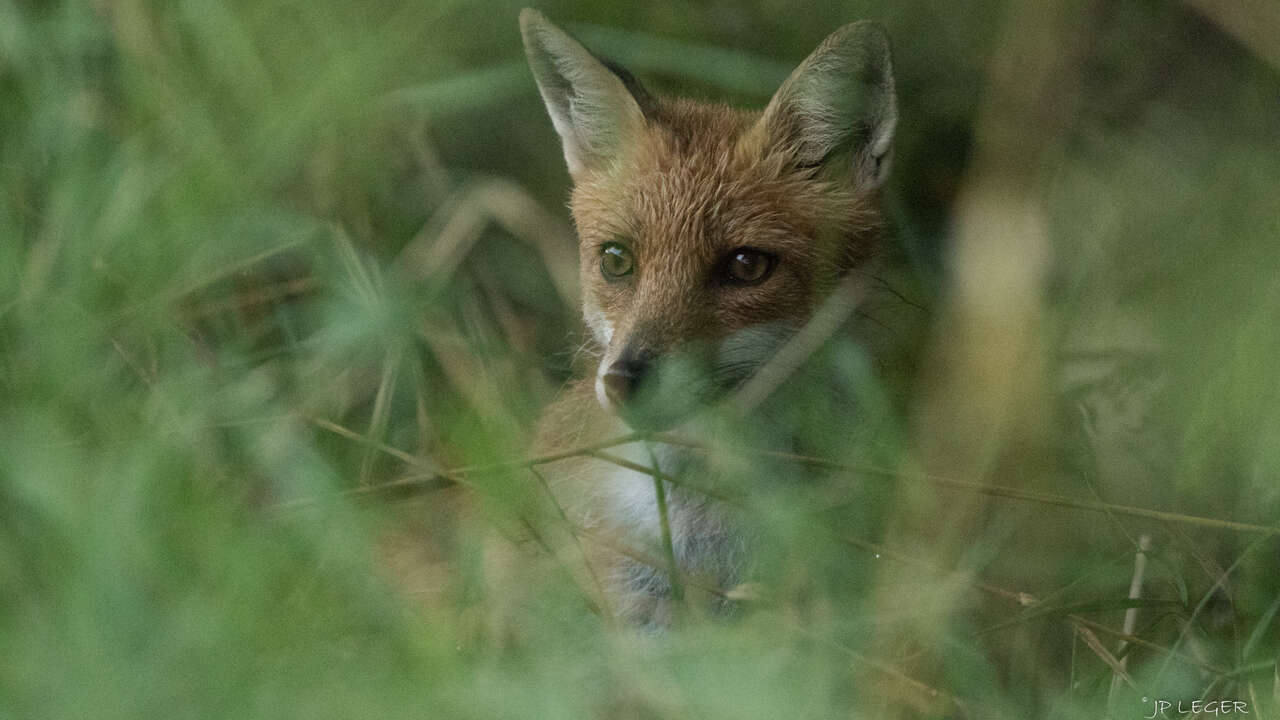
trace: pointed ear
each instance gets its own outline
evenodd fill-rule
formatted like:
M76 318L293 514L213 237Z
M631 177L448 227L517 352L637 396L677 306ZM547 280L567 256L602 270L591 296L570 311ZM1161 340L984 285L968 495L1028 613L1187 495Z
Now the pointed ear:
M641 107L621 78L573 38L550 22L540 12L527 8L520 13L520 26L529 63L554 126L562 140L565 157L571 174L576 177L585 170L602 167L642 130L645 120Z
M830 35L786 80L767 107L757 127L767 142L787 148L802 167L844 163L858 187L878 187L886 179L897 115L889 37L880 25L869 22L859 22L842 27Z

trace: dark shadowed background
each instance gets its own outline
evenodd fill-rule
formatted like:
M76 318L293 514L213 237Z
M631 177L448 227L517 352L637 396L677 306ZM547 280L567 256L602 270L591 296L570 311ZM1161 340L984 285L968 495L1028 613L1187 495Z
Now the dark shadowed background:
M0 718L277 717L777 718L782 717L1147 718L1160 700L1230 699L1265 718L1280 698L1280 543L1280 8L1267 2L720 2L559 2L539 8L595 50L628 66L649 88L757 108L832 29L860 18L884 23L894 43L900 122L885 206L911 328L871 318L913 347L909 366L880 367L854 342L834 342L818 359L857 407L822 407L828 387L798 389L784 419L825 466L731 451L771 542L752 588L711 588L741 601L733 618L691 620L657 637L603 620L545 539L564 526L537 478L521 461L539 411L583 364L568 175L520 46L516 2L0 0Z

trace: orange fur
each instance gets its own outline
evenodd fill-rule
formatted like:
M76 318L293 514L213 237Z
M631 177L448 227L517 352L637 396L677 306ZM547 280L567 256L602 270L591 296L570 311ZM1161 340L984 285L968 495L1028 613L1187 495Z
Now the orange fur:
M844 275L873 257L880 246L881 220L877 201L896 117L887 41L877 27L859 23L838 30L796 71L762 113L714 104L650 96L624 70L604 64L533 10L520 17L530 63L559 135L574 183L570 208L579 234L584 316L600 359L589 378L573 384L546 412L539 430L539 449L589 444L623 432L639 418L621 397L603 389L609 374L625 373L659 398L657 427L682 423L740 383L810 317ZM652 549L658 528L652 478L596 458L576 457L551 465L548 474L578 525ZM740 583L745 552L733 511L670 485L669 517L676 558L684 568L720 585ZM607 550L594 559L610 582L612 605L620 614L660 626L670 620L669 585L660 569L640 568L635 560ZM769 257L771 269L760 282L742 283L726 277L725 268L743 249ZM602 272L602 257L608 247L623 248L631 264L625 277ZM637 444L616 451L632 461L648 464L648 452ZM689 465L668 447L657 458L664 467ZM686 361L693 375L664 377L664 368Z
M662 349L693 338L721 338L743 328L775 320L804 320L843 272L868 256L876 248L880 220L874 196L859 193L848 184L822 178L816 169L797 168L786 148L763 144L750 133L760 114L679 99L662 102L639 142L607 170L587 172L576 180L570 205L580 238L582 288L622 335L640 329ZM747 288L726 288L707 283L704 277L725 252L744 245L767 251L779 257L777 274L769 283ZM598 271L599 246L619 240L631 246L644 277L636 284L609 284Z

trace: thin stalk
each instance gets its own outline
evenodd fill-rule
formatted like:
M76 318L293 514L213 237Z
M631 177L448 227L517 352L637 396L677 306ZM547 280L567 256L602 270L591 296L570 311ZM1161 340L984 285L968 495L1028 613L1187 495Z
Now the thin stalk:
M653 470L652 474L658 511L663 549L668 566L668 572L671 589L672 599L678 606L683 603L684 596L683 589L679 577L679 567L676 559L670 526L669 515L665 486L665 481L656 456L651 444L645 443Z
M910 473L869 466L860 466L822 458L777 451L735 447L736 451L760 457L770 457L809 466L892 479L926 482L939 487L993 496L1096 512L1107 512L1168 522L1272 536L1280 536L1280 527L1244 523L1068 497L1060 495L953 479L928 473ZM701 452L712 452L707 446L666 434L659 434L652 437L655 441L687 448Z

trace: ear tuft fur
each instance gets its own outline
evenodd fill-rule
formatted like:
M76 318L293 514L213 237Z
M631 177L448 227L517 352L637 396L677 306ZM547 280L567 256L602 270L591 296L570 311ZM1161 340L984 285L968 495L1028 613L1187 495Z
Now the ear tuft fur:
M574 39L535 10L527 8L520 13L520 24L528 61L554 126L562 140L565 158L571 174L575 177L588 170L605 166L643 130L645 118L641 107L618 73L611 70Z
M784 146L794 154L798 166L816 166L839 162L852 162L852 180L861 187L878 187L886 179L897 115L891 52L888 35L880 25L865 21L847 25L833 32L789 77L774 96L761 118L760 129L768 142Z

